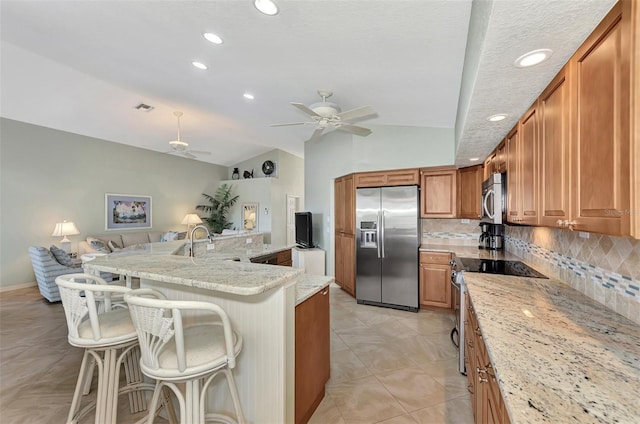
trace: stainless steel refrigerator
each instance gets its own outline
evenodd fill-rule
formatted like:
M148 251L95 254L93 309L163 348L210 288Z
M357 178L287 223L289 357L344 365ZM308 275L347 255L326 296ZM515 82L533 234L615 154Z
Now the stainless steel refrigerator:
M415 311L419 310L419 281L418 277L419 259L420 226L418 186L400 186L398 187L364 188L357 189L356 196L356 297L358 303L375 305Z

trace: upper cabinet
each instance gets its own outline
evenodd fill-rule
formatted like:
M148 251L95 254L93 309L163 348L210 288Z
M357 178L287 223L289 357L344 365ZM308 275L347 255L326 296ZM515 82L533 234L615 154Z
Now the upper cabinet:
M456 195L457 197L457 170L453 167L442 167L438 168L425 168L420 171L421 181L421 217L426 218L455 218L457 210Z
M355 234L355 197L354 178L353 173L336 179L334 187L335 233Z
M570 160L571 156L570 147L571 111L569 73L567 64L543 92L539 99L540 121L540 161L541 165L540 180L540 225L552 227L562 227L564 222L570 219Z
M355 176L355 184L356 188L367 187L399 186L404 185L418 185L420 182L418 169L403 169L399 170L378 171L357 173Z
M457 218L463 218L478 219L481 215L481 195L483 176L483 165L477 165L475 166L458 169L457 192L457 205L458 203Z
M519 125L517 124L506 137L505 141L507 176L506 180L507 188L507 222L513 223L517 223L520 192L518 183L519 179L519 164L518 160L519 156L518 150L519 146Z
M520 129L520 134L518 150L519 173L518 186L520 193L518 201L518 223L523 224L534 225L538 224L538 200L539 148L538 105L536 101L521 119L519 123Z
M630 235L630 161L629 157L630 139L630 21L631 3L626 1L617 4L577 51L570 62L573 73L575 111L573 125L575 133L572 137L574 141L572 156L574 163L572 171L574 188L572 214L569 225L576 230L599 232L614 235Z

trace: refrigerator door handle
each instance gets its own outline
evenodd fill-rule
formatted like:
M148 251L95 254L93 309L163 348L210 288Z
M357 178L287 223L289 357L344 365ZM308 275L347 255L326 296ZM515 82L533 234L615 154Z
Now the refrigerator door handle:
M376 223L376 239L377 257L380 258L381 256L380 234L380 221L381 223L380 216L380 212L377 212Z
M380 246L381 244L381 257L385 259L385 215L384 210L382 210L381 215L381 226L380 224L381 232L381 238L379 244Z

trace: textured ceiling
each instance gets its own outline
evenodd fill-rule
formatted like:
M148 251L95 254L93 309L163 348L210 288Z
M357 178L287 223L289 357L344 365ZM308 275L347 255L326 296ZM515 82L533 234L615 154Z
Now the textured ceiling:
M474 6L487 21L479 34L472 33L468 43L477 47L465 56L472 4L470 0L304 1L279 0L280 14L270 18L254 10L251 1L1 1L0 8L2 48L0 116L163 152L176 134L175 110L183 111L182 136L194 149L214 152L199 159L228 166L276 147L301 156L312 127L269 127L269 123L296 122L306 118L288 103L294 101L309 104L319 100L315 90L326 87L335 93L331 100L346 110L367 104L377 109L379 117L361 124L456 128L460 137L456 161L466 166L469 157L486 155L612 5L610 0L505 1L480 1ZM525 51L548 46L556 52L549 63L526 71L514 69L510 62ZM512 114L498 126L490 126L483 118L498 111ZM201 37L208 30L224 38L224 45L214 46ZM141 101L156 107L149 113L132 108ZM197 70L190 61L198 60L210 66L207 71ZM241 97L246 90L256 95L253 102Z

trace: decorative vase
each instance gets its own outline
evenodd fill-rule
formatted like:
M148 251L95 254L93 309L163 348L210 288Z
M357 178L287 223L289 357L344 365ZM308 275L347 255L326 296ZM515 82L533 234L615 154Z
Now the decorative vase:
M253 178L253 170L250 172L246 170L245 170L243 174L243 177L246 179Z
M238 180L240 178L239 169L240 168L235 168L233 169L232 178L234 180Z

